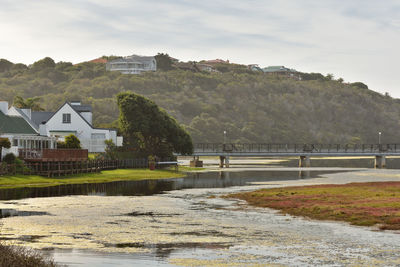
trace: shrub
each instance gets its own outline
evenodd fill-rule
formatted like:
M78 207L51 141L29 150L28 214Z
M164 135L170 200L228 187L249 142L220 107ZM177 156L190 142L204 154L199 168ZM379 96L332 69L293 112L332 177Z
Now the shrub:
M107 139L109 140L105 140L105 144L106 146L105 151L105 155L106 159L113 160L117 159L118 158L117 153L117 148L112 139Z
M57 141L57 148L61 149L66 148L66 146L65 142L59 141Z
M13 153L9 153L4 156L3 161L9 164L11 164L15 163L16 159L16 157Z
M11 146L11 144L8 138L0 138L0 151L2 147L3 149L3 147L9 149Z
M23 266L28 267L45 266L43 267L52 266L57 266L52 260L45 257L39 253L31 249L27 249L22 247L6 246L0 244L0 266Z
M75 135L71 134L65 137L65 142L66 148L74 148L79 149L81 148L80 141Z

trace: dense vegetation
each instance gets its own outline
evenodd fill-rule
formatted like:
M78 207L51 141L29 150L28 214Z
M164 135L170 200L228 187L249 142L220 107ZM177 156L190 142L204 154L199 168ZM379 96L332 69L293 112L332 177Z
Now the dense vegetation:
M93 106L94 124L98 126L107 126L116 121L119 113L115 97L119 92L130 91L143 95L154 101L182 124L192 136L194 142L222 142L224 129L230 142L281 142L300 143L311 142L340 143L377 142L379 131L383 132L382 139L384 143L398 142L400 129L400 102L387 95L382 95L368 89L363 83L345 84L342 79L334 80L332 75L310 74L303 74L301 81L289 78L249 71L244 66L231 64L221 64L216 67L220 73L209 73L171 68L167 71L160 71L138 75L126 75L115 72L106 72L104 64L87 62L75 65L67 62L55 62L49 57L36 62L30 66L15 64L5 60L0 60L0 97L11 102L16 95L26 98L40 97L40 106L47 110L55 110L67 100L78 100Z
M168 115L165 111L160 109L154 102L142 96L129 92L125 92L117 95L117 102L120 110L119 123L120 128L125 138L125 143L126 147L136 148L141 153L147 156L151 155L163 158L169 158L173 156L172 152L189 155L193 153L193 145L190 135L177 123L175 119Z

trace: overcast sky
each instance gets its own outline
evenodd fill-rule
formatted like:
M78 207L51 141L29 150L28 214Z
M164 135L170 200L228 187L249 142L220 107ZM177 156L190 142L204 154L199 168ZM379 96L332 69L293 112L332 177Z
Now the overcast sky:
M336 78L342 77L346 82L362 81L372 89L381 93L388 92L393 96L400 98L400 0L295 0L240 0L79 0L0 0L0 57L15 62L30 64L48 55L57 61L69 61L76 63L96 58L105 55L119 55L123 56L132 54L151 55L162 52L184 61L221 58L237 63L248 64L258 63L262 67L273 65L282 65L305 72L333 73Z

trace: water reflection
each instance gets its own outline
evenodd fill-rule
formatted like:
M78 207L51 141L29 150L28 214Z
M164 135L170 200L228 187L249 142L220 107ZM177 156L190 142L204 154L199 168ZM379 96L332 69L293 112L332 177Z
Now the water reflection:
M324 171L300 171L299 173L296 171L258 171L236 172L222 172L194 173L185 178L154 180L128 181L122 181L106 183L63 185L49 187L35 188L0 189L0 200L6 200L30 198L43 197L52 197L72 195L89 195L112 196L128 196L149 195L158 194L167 191L192 188L220 188L234 186L241 186L248 185L253 182L278 181L301 179L316 177L322 174L333 172Z

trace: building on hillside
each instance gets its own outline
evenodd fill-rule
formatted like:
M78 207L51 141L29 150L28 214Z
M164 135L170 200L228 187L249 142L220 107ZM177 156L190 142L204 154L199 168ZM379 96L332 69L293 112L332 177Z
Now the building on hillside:
M213 60L207 60L201 61L201 63L208 64L216 64L221 63L228 64L230 63L229 60L225 60L227 61L220 59L215 59Z
M263 72L263 71L259 66L258 64L251 64L247 66L249 70L254 71L256 71Z
M262 69L264 73L269 74L281 75L296 79L301 80L301 78L300 74L297 70L284 67L285 66L270 66Z
M106 70L111 71L118 71L124 74L139 74L143 72L150 71L157 71L157 65L156 60L154 56L144 56L132 55L125 57L116 59L106 62Z
M17 156L21 156L28 151L33 150L54 149L57 147L56 138L52 137L45 136L41 136L36 128L32 124L27 121L25 117L28 117L23 111L19 110L17 115L13 111L9 113L8 102L4 101L0 101L0 137L7 138L10 140L11 145L11 149L7 149L3 148L0 152L2 158L8 153L12 153ZM26 116L21 115L19 112L23 113Z
M98 58L88 61L91 63L98 63L105 64L109 61L105 58L102 57Z
M207 64L197 63L196 66L199 70L199 71L212 72L219 72L212 66Z
M178 69L190 71L196 72L199 71L199 70L193 62L178 62L174 64L174 67L178 68Z

